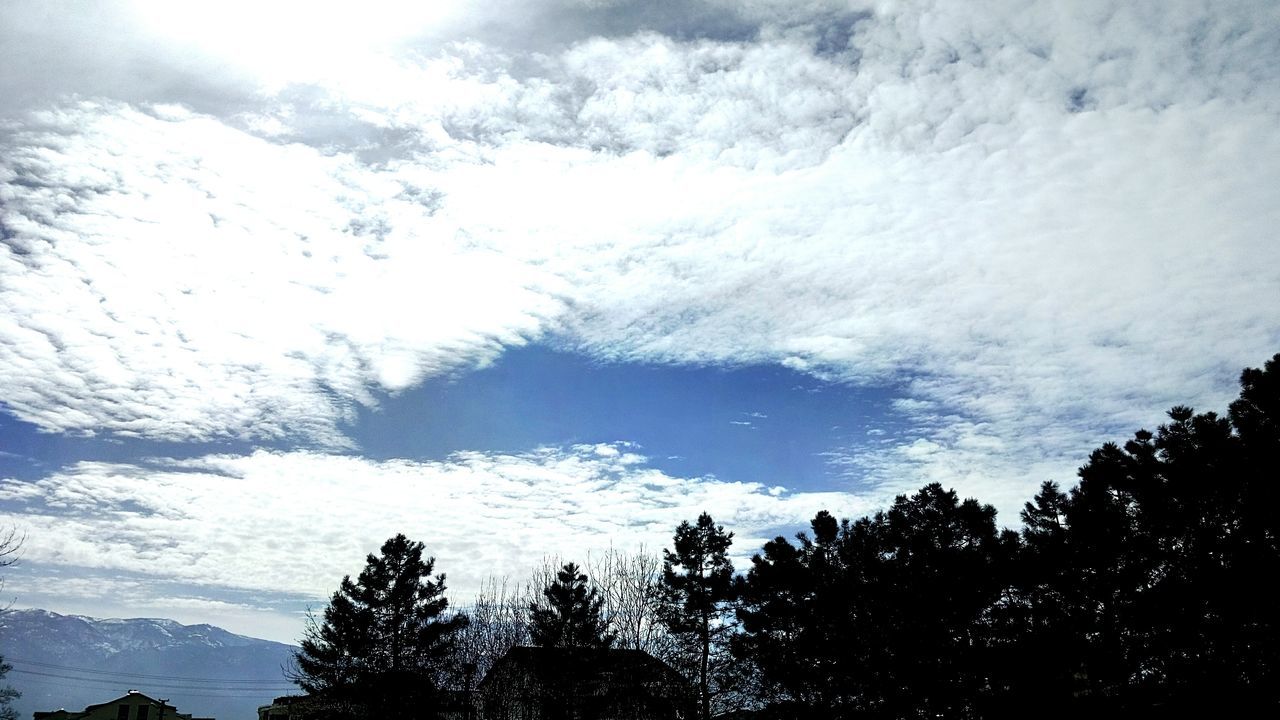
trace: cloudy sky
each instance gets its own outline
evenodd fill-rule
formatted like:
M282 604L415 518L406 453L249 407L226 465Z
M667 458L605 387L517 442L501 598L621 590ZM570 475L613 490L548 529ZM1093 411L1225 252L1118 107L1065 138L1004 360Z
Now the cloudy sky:
M27 534L22 565L6 570L4 592L19 605L104 616L164 616L295 641L303 608L317 605L391 533L424 540L461 603L486 575L519 577L545 553L580 559L591 548L662 547L675 525L705 509L736 533L741 557L775 534L794 532L819 508L855 517L931 480L997 506L1006 525L1044 479L1070 484L1090 448L1158 423L1172 404L1224 409L1241 370L1280 350L1280 5L1273 2L863 2L836 0L521 0L509 2L220 2L203 7L139 2L0 4L0 522Z

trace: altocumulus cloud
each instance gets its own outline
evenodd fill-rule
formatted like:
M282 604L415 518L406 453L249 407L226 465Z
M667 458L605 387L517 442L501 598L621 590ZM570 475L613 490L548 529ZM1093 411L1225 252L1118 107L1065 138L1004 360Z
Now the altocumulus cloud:
M5 186L3 267L5 312L0 319L0 361L12 370L4 401L16 414L49 430L115 433L165 439L196 439L229 435L264 438L292 435L336 445L346 442L336 428L355 402L373 403L370 389L398 390L458 364L482 362L539 327L539 314L552 311L555 300L525 289L538 271L445 236L426 241L416 233L432 231L430 214L393 179L351 168L350 161L298 145L274 145L177 108L153 108L150 112L87 102L35 114L12 134L0 171Z
M386 461L304 452L257 452L248 456L209 456L188 460L154 459L142 464L79 463L34 483L0 482L0 498L14 511L3 520L18 521L35 537L59 537L58 543L31 543L25 561L43 568L89 568L205 587L321 598L373 548L398 531L426 542L459 597L467 598L490 573L520 579L546 553L581 558L591 549L661 547L677 524L707 508L717 508L717 519L736 530L742 553L760 545L777 529L802 524L819 509L830 506L853 514L871 509L867 500L836 492L788 493L755 484L672 476L652 468L626 443L541 449L518 455L463 453L438 462ZM25 576L14 576L10 591L38 590L21 586Z
M894 382L918 436L840 465L895 488L938 478L1012 509L1046 475L1065 476L1087 448L1179 401L1217 407L1231 394L1234 372L1275 352L1280 325L1268 302L1280 289L1278 228L1280 11L1273 3L1079 3L1066 10L1029 2L992 3L982 13L957 3L700 3L674 27L634 3L520 3L505 20L463 14L351 66L254 80L252 67L236 70L237 101L210 102L187 81L178 96L32 101L8 120L3 139L4 302L0 338L5 400L15 414L48 430L128 433L161 438L296 437L339 447L351 409L440 373L482 364L512 345L541 340L613 360L711 364L781 363L843 383ZM506 22L560 38L541 45L482 27ZM555 34L549 26L567 13L582 20Z

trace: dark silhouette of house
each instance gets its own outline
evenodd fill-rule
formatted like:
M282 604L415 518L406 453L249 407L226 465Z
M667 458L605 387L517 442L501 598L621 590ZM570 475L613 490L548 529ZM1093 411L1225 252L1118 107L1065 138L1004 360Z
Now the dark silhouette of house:
M63 709L52 711L37 711L33 713L33 720L214 720L210 718L195 718L189 713L180 713L165 701L152 698L136 690L129 690L127 694L107 702L87 706L83 711L70 711Z
M483 720L687 720L696 716L694 695L688 682L669 665L640 650L565 648L515 647L492 667L479 684L477 698Z
M359 705L334 701L308 695L288 695L275 698L270 705L258 706L258 720L337 720L370 716L369 709ZM481 720L474 706L470 693L463 691L447 691L440 692L435 709L430 712L420 710L416 716L421 720Z
M314 701L308 695L287 695L274 698L271 704L258 707L258 720L297 720L310 714L303 709L309 710Z

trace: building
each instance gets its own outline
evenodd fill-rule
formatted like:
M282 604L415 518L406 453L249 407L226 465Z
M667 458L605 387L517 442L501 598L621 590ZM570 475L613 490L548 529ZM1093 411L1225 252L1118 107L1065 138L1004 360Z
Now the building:
M258 720L330 720L361 717L367 715L367 711L359 706L331 702L305 695L289 695L275 698L271 704L258 707ZM443 691L438 706L432 715L433 720L480 720L472 708L469 693L457 691Z
M669 665L640 650L516 647L499 660L480 682L477 698L483 720L687 720L696 716L695 696L688 682Z
M271 705L258 706L258 720L296 720L307 715L307 712L300 712L304 705L312 702L310 697L303 695L288 695L275 698Z
M689 683L669 665L640 650L612 649L514 647L494 664L472 692L469 676L466 689L442 690L432 696L433 710L422 707L403 716L425 720L691 720L697 717L695 693ZM258 720L352 720L369 717L395 718L370 712L368 707L305 695L277 696L271 704L258 707ZM61 718L36 718L36 720L78 720Z
M45 712L38 711L33 713L33 720L214 720L210 718L195 718L189 713L180 713L164 700L158 700L136 690L129 690L127 694L110 701L88 706L82 711L70 711L63 709Z

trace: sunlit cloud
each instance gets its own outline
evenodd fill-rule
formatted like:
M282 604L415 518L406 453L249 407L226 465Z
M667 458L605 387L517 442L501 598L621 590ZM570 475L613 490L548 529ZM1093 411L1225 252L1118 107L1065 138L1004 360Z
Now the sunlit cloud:
M1042 479L1068 481L1090 447L1155 421L1173 403L1223 409L1241 367L1259 364L1280 346L1279 222L1280 7L1273 3L994 3L981 12L953 3L543 1L488 5L455 3L175 5L0 7L0 323L0 396L6 412L47 432L180 441L227 439L325 450L200 460L201 466L75 465L28 487L9 484L10 501L97 512L113 497L147 497L140 487L230 486L277 465L301 465L345 507L360 505L338 476L391 485L478 473L480 489L507 489L497 478L623 460L569 450L372 463L328 452L351 449L358 414L429 380L486 366L512 348L536 343L610 362L711 367L785 366L839 387L890 387L898 420L824 454L835 490L871 489L878 499L934 479L998 505L1006 522ZM119 548L196 582L230 583L195 557L147 545L148 533L188 533L144 512ZM355 556L397 528L367 516L377 532L348 528ZM534 494L506 509L540 519L559 500ZM662 476L684 494L733 483ZM516 543L484 550L486 563L508 568ZM315 591L313 575L283 568L291 587ZM773 431L755 414L716 420ZM557 515L564 526L596 537L617 527L579 527ZM71 543L61 551L89 557L105 548ZM69 489L89 484L103 495L92 501ZM759 523L800 518L768 510ZM659 512L646 533L673 519Z
M555 311L557 300L528 286L547 283L536 268L512 262L431 221L430 211L405 193L404 184L357 169L348 158L326 156L300 145L274 145L178 109L158 108L147 111L85 103L34 116L35 129L18 130L1 168L10 193L1 218L7 238L2 253L6 312L0 320L0 356L13 371L5 400L12 412L49 430L111 433L170 439L195 439L223 436L307 438L334 446L346 443L337 425L350 418L353 403L374 404L374 393L400 391L428 375L483 361L540 332L540 315Z
M277 90L292 82L328 82L350 87L358 81L376 84L380 74L396 67L387 50L395 50L404 40L431 32L457 13L462 0L436 0L432 2L413 2L409 0L380 0L355 6L344 2L287 0L265 4L241 0L213 3L173 3L156 0L136 0L133 9L142 28L152 33L157 41L173 44L237 66L261 79L265 91Z
M593 549L663 547L678 523L706 510L737 533L740 556L745 556L780 530L802 524L822 507L852 514L865 512L882 499L837 492L790 492L757 484L668 475L649 466L647 459L624 443L539 449L525 454L463 453L438 462L385 461L303 452L259 452L246 456L209 456L188 460L153 459L144 464L79 463L34 483L3 481L0 496L8 510L0 521L22 527L28 537L27 564L48 568L78 568L229 590L280 593L322 599L388 537L400 531L425 542L463 602L489 576L520 578L546 554L583 558Z

